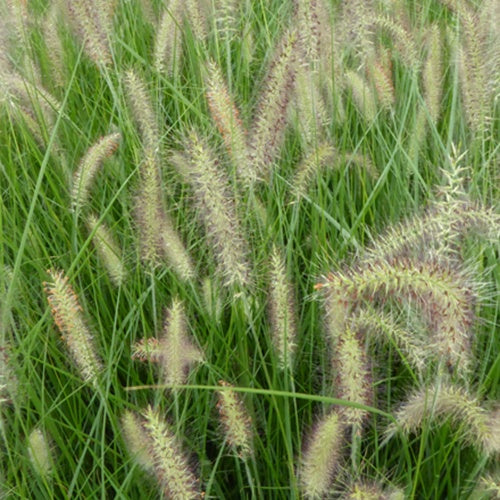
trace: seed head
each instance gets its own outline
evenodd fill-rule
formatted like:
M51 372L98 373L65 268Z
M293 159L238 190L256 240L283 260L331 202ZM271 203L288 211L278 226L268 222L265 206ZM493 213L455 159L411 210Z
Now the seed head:
M47 270L51 280L44 283L45 290L52 314L73 359L83 381L95 383L102 365L97 353L92 336L83 318L82 310L77 297L63 272L54 270Z

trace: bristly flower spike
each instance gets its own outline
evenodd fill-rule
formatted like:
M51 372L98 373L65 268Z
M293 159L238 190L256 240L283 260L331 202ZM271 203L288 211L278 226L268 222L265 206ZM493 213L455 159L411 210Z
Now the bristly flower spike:
M101 138L92 146L89 148L81 160L79 165L73 176L72 190L71 195L73 212L81 209L88 200L91 185L96 175L104 160L112 155L117 149L121 140L121 133L112 133Z
M421 261L417 259L395 258L363 265L347 272L331 273L325 285L332 290L328 295L338 303L347 306L347 311L364 302L372 302L377 297L385 300L393 298L404 300L417 305L423 314L429 329L431 340L428 347L429 351L441 356L452 367L464 376L469 372L471 359L470 344L470 327L474 318L475 291L464 273L452 267L445 261Z
M134 71L129 71L125 77L126 88L129 103L140 134L143 146L143 159L139 169L140 180L135 200L135 215L139 237L140 254L143 261L152 268L158 267L165 257L173 269L182 280L186 281L194 277L194 269L189 255L175 227L174 223L164 208L162 185L160 170L160 134L156 118L151 101L146 90L145 84Z
M336 385L339 393L339 397L347 401L354 402L366 405L371 405L372 401L372 385L367 355L364 351L360 336L348 326L339 337L333 349L334 353L333 358L333 367L336 373ZM359 429L368 414L365 410L355 408L348 406L344 406L340 412L345 423Z
M138 415L131 411L127 411L122 415L121 422L121 428L123 436L130 454L143 469L152 473L153 467L153 460L150 454L150 445L142 427L141 419Z
M105 66L111 64L112 60L112 55L110 41L111 38L113 11L114 2L110 1L104 2L97 0L69 0L66 5L70 20L74 23L77 31L83 41L85 52L90 59L100 66Z
M168 76L176 75L179 71L182 52L182 40L181 33L183 21L183 9L181 0L172 0L162 14L157 26L155 39L153 60L154 68L160 73L165 72Z
M192 342L188 337L186 315L182 301L175 299L166 314L163 336L159 339L153 338L140 341L133 346L133 358L157 363L161 366L161 383L174 387L184 384L192 364L203 361L203 354Z
M73 359L83 381L95 384L97 380L98 374L102 367L102 363L97 353L92 335L84 321L80 304L66 276L61 271L47 270L51 280L44 283L45 290L52 314Z
M273 246L271 253L270 264L270 285L269 312L272 329L272 341L280 363L280 368L285 368L292 369L293 363L293 356L296 346L295 342L297 337L295 303L293 290L285 269L284 257L277 246Z
M225 145L237 174L246 187L252 185L256 179L256 173L253 165L249 163L247 148L247 144L246 132L239 116L239 112L226 84L223 78L221 71L214 61L207 62L207 69L206 84L207 88L206 95L211 115L224 141Z
M98 254L104 265L109 275L111 282L116 286L120 286L126 278L126 270L121 255L121 253L115 240L109 229L102 220L100 223L96 216L90 214L87 219L87 225L90 233L94 233L92 238Z
M408 398L396 412L395 417L397 424L391 424L385 433L389 437L394 436L399 428L406 434L417 432L424 424L425 420L441 422L448 417L453 425L459 426L465 442L477 448L479 452L483 453L487 456L500 453L500 408L489 410L484 409L476 398L471 395L462 387L442 380L439 384L434 384L427 388L420 389Z
M341 455L345 431L345 426L339 414L334 411L324 417L318 422L308 438L305 450L302 456L302 460L299 472L302 491L306 499L317 499L324 498L328 491L339 463Z
M166 498L185 500L198 499L200 495L198 488L198 480L190 469L187 458L181 450L181 444L169 426L152 407L148 407L142 414L140 421L140 431L147 446L147 452L151 465L151 469L161 487Z
M242 459L248 458L252 452L252 423L249 414L240 398L234 390L231 390L232 385L222 380L218 384L227 389L217 391L218 399L217 408L218 408L227 441L237 452Z
M30 434L28 438L28 450L31 461L36 472L43 477L48 477L53 470L53 460L50 445L42 430L38 429L34 429Z
M253 124L249 133L249 150L250 160L257 172L259 179L264 179L269 176L271 167L281 145L284 132L287 122L287 110L295 87L296 63L298 36L294 30L289 30L284 34L273 59L267 76L263 83L263 87L255 115Z
M250 284L250 268L247 258L249 251L247 242L243 235L243 229L237 214L237 206L227 177L216 160L214 153L206 140L198 135L193 129L186 137L184 141L184 154L172 158L177 168L187 179L193 188L199 216L204 224L207 234L213 248L213 253L218 265L218 271L227 287L236 286L244 287Z

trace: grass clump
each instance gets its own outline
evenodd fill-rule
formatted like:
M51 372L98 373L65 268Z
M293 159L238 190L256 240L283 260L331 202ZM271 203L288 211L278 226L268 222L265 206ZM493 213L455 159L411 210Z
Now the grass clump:
M498 177L497 26L493 2L330 2L319 0L252 2L62 2L34 0L0 5L0 203L0 496L23 498L478 498L497 493L499 352ZM51 333L54 320L63 338L64 348Z

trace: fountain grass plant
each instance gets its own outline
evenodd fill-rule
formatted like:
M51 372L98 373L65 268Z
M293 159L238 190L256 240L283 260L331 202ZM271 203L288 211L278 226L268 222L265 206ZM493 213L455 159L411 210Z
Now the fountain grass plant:
M450 0L342 2L323 0L270 1L130 2L31 0L0 5L0 498L40 498L489 498L498 493L500 342L500 274L498 58L500 24L494 0L464 4Z

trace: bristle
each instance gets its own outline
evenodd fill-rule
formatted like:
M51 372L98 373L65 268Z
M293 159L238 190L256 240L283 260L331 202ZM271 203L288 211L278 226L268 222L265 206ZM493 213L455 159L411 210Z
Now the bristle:
M160 177L158 157L156 153L145 149L143 162L139 168L140 178L138 191L135 197L135 217L141 257L144 263L153 268L158 267L165 259L181 280L188 281L194 277L194 268L190 257L169 215L164 209L161 176Z
M127 411L122 415L121 422L121 430L129 452L141 467L150 472L153 470L153 460L150 454L150 450L151 446L149 437L144 431L140 417L131 411Z
M416 72L418 72L420 68L420 59L418 49L412 33L400 20L392 18L388 16L377 16L373 21L376 26L387 31L391 36L393 40L395 49L399 54L402 61L406 66Z
M325 101L320 91L318 79L307 67L305 63L298 65L296 80L296 119L299 126L299 129L306 151L311 151L317 145L322 142L327 134L327 127L331 121Z
M337 27L343 46L352 46L361 60L361 64L364 65L366 60L370 58L373 51L373 25L375 13L374 2L371 0L351 0L343 3L340 21Z
M47 49L46 53L47 57L50 62L51 71L51 75L54 85L62 89L66 84L66 75L67 69L65 63L65 52L59 31L60 21L60 11L56 4L52 4L48 11L45 19L43 23L43 38Z
M206 0L184 0L184 5L186 20L187 20L196 39L200 42L205 42L208 36L208 20L207 11L209 7L207 4Z
M10 350L8 345L0 345L0 408L4 403L8 404L14 401L18 392L19 383L15 373L9 353ZM1 329L3 325L0 325L0 335L5 333ZM3 299L2 294L0 294L0 301Z
M474 314L475 293L463 274L438 262L421 262L417 260L396 259L386 262L382 262L345 273L333 273L326 284L352 306L362 300L374 301L377 297L387 299L394 298L403 299L418 305L427 322L431 337L429 348L448 362L452 367L465 376L470 367L470 328Z
M139 237L140 251L142 260L152 268L158 267L165 257L180 278L185 281L191 279L194 275L194 269L190 258L179 235L176 230L174 223L165 211L163 201L162 183L160 173L160 133L150 97L146 90L145 84L134 71L128 71L125 77L126 91L131 110L139 131L143 146L143 160L139 169L140 181L135 200L135 215Z
M154 156L159 156L158 152L160 147L160 134L156 117L151 98L146 89L146 84L134 70L130 70L125 73L124 80L127 99L134 120L138 129L141 140L145 151Z
M438 26L435 24L430 28L427 43L427 56L423 67L422 80L423 92L426 108L431 121L436 124L439 117L441 104L441 98L443 87L442 62L442 55L443 49L441 41L441 35Z
M369 63L366 69L369 76L375 89L378 101L382 109L392 111L394 107L396 99L394 86L392 80L392 69L388 58L379 57Z
M164 333L160 340L160 346L162 353L162 357L160 361L161 368L163 373L162 377L165 384L174 386L183 384L185 382L189 369L192 364L203 360L203 355L200 350L196 347L188 337L187 328L186 316L183 303L175 299L167 313L164 326Z
M408 331L405 327L397 322L390 314L379 311L372 307L366 305L349 320L357 331L364 332L366 336L378 339L381 337L386 342L391 342L400 349L401 353L412 367L418 372L422 373L426 365L427 358L429 355L423 338L412 331Z

